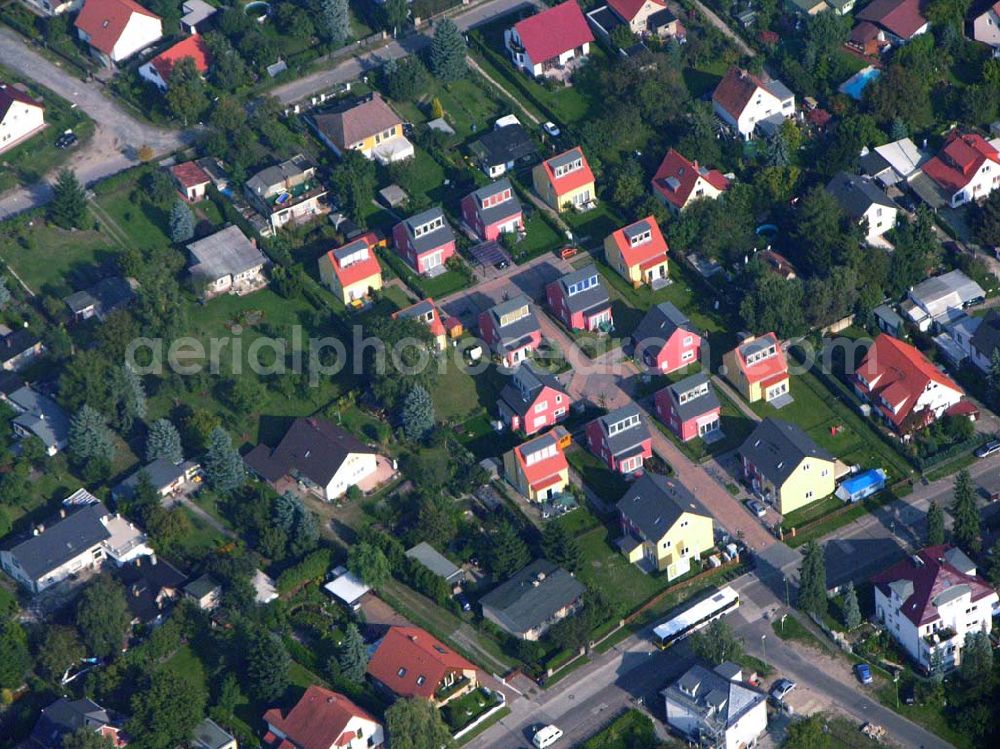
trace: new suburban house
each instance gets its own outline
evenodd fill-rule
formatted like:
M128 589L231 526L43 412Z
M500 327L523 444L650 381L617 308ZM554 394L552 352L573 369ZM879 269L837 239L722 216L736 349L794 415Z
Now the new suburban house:
M510 484L522 495L535 502L540 502L551 499L564 492L569 482L567 459L553 430L514 447L503 456L505 475Z
M263 720L267 727L262 743L269 749L371 749L384 746L385 737L382 725L366 711L359 707L344 695L316 685L310 685L292 708L286 712L278 708L271 708L264 713Z
M112 497L116 502L133 498L144 476L148 483L158 495L165 498L183 490L187 487L193 489L199 486L202 474L201 465L194 461L182 461L175 463L166 458L158 458L137 469L112 489Z
M1000 154L995 141L988 141L977 133L964 133L953 129L939 153L924 164L921 169L938 187L952 208L985 198L994 190L1000 187Z
M517 166L533 162L537 156L537 146L535 142L518 120L512 114L495 122L493 129L469 145L470 152L484 173L492 179L500 177Z
M212 183L212 179L200 165L194 161L187 161L170 167L169 171L182 197L190 203L200 202L206 195L208 186Z
M658 168L652 180L652 188L657 198L675 213L681 211L692 202L699 199L715 199L728 189L729 181L720 171L700 165L697 160L691 161L672 148L670 148Z
M377 684L396 697L427 699L434 707L439 707L477 688L478 678L476 667L423 629L411 626L392 626L378 644L368 663L367 673Z
M524 231L524 222L521 204L508 178L502 178L471 193L461 200L461 213L464 222L482 242L496 240L504 233L516 234Z
M105 560L111 560L115 565L120 566L153 553L144 533L120 515L111 513L101 502L82 489L64 501L58 520L48 525L36 525L27 540L17 541L0 551L0 566L19 584L34 595L76 574L100 567Z
M710 442L721 435L721 403L705 373L697 373L669 385L658 391L654 396L655 410L661 421L665 424L683 441L700 438Z
M0 154L26 141L45 127L44 106L30 96L16 84L0 83Z
M926 427L958 405L963 399L964 391L949 377L941 371L915 347L883 332L874 340L853 375L853 386L858 395L871 404L873 411L895 431L905 437Z
M957 547L943 545L925 548L873 577L876 618L913 660L927 673L938 663L943 672L961 665L961 655L967 633L991 633L993 610L998 604L998 595L991 585L977 574L976 565Z
M647 422L638 407L632 404L614 410L588 423L586 427L588 449L613 471L623 474L635 474L641 472L646 458L652 457L652 443Z
M553 375L537 370L529 361L514 370L501 392L497 404L500 420L504 426L514 431L519 431L530 436L565 419L569 412L571 400L566 390Z
M741 667L731 662L725 662L712 669L696 663L679 678L660 693L664 699L667 724L690 742L700 746L712 746L718 749L744 749L755 746L767 729L767 695L744 681Z
M606 262L636 288L646 285L657 290L670 283L668 271L668 247L654 216L650 216L612 232L604 241L604 250Z
M892 45L902 44L927 31L929 27L929 23L922 13L923 3L919 0L873 0L854 15L855 19L860 22L867 22L878 28L888 43Z
M259 290L268 284L263 271L267 261L254 240L247 238L237 226L231 225L213 234L186 245L190 255L188 270L191 275L202 288L202 298L206 300L223 293L243 295Z
M647 473L637 480L617 504L623 536L616 543L628 561L650 570L665 572L669 581L689 572L691 563L713 548L714 542L713 517L687 488L674 479Z
M291 223L306 222L324 212L320 201L327 193L326 188L317 181L315 164L300 153L290 159L264 169L248 179L244 186L244 194L249 204L266 219L273 232Z
M513 636L523 640L536 641L555 624L574 613L582 604L585 586L570 573L546 559L538 559L520 570L480 599L483 617Z
M192 35L181 40L138 68L140 77L152 84L162 91L166 91L169 87L169 80L175 66L185 59L191 59L198 73L202 76L208 74L210 57L207 45L200 35Z
M865 239L870 243L876 242L887 232L895 227L897 215L897 208L893 201L868 177L839 172L827 185L826 189L834 198L844 213L857 222L866 230Z
M334 501L345 494L350 487L362 485L377 472L377 453L343 429L317 417L303 417L295 420L277 446L273 449L261 443L245 456L245 462L252 471L270 484L280 493L290 489L303 489L328 502Z
M786 118L794 116L795 110L794 94L780 81L755 75L743 69L731 67L713 92L712 100L715 113L724 122L733 128L745 139L751 139L759 126L764 135L775 132Z
M934 327L944 327L966 316L965 309L982 303L986 297L986 292L980 285L960 270L956 269L938 276L931 277L913 286L907 293L907 298L900 306L901 311L920 331L925 332Z
M701 337L687 317L670 302L662 302L650 308L632 334L635 358L642 362L645 366L662 374L668 374L698 362L700 357Z
M782 515L828 496L834 492L837 467L834 456L815 444L811 438L795 424L767 417L759 423L740 448L740 455L744 476L751 488L768 502L773 503Z
M339 156L348 150L358 150L367 158L376 160L382 164L387 164L414 157L414 147L404 135L402 119L376 91L363 99L354 99L338 105L333 109L314 115L313 126L320 139Z
M608 292L595 266L589 265L565 275L545 286L548 306L559 320L571 330L600 331L607 332L613 326L612 305Z
M320 277L324 285L346 305L360 303L369 298L372 292L380 290L383 284L381 269L374 250L374 243L379 240L374 234L369 233L340 247L329 251L318 259Z
M455 236L441 208L434 207L410 217L395 225L393 229L393 240L397 251L401 256L418 274L434 276L445 272L447 262L456 252Z
M789 381L787 361L777 336L772 332L758 337L741 334L742 342L734 349L726 353L723 358L724 376L748 402L752 403L762 399L767 403L789 393Z
M511 368L516 367L538 348L542 340L541 328L538 319L534 314L533 305L525 294L518 296L496 305L481 313L479 317L480 334L486 344L490 346L500 358L504 366Z
M89 46L93 55L106 66L114 66L163 38L161 18L132 0L85 0L74 24L80 39Z
M568 0L518 22L504 32L504 44L516 68L534 77L549 76L564 80L572 71L573 65L588 55L590 46L594 41L593 35L576 0Z
M534 190L543 201L555 210L561 212L570 208L580 211L587 209L596 202L595 178L581 148L576 147L545 160L533 168L532 177Z
M1000 2L996 2L974 17L972 21L973 39L987 45L992 48L994 57L1000 56Z
M432 298L427 298L405 308L393 313L393 319L414 319L426 325L434 338L436 350L443 351L447 346L447 336L440 312Z

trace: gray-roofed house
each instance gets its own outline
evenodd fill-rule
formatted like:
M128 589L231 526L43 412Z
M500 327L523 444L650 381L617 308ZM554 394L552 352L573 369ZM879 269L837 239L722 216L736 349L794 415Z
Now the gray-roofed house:
M573 614L581 605L585 587L567 571L544 559L538 559L516 573L508 580L480 599L483 616L510 634L521 639L533 641L538 640L548 629L559 621Z
M609 332L613 327L612 305L608 291L595 265L591 264L563 276L547 285L546 290L547 304L566 327L572 330L579 330Z
M427 542L421 542L405 552L407 557L418 562L435 574L442 578L448 583L453 585L460 584L464 579L464 572Z
M697 362L700 356L701 337L696 328L685 315L670 302L662 302L649 309L631 335L636 356L648 367L660 373L668 374Z
M180 20L181 29L187 34L191 35L199 33L199 27L203 24L216 13L218 9L203 0L184 0L181 7L181 10L183 14Z
M194 601L199 608L206 611L211 611L219 605L222 591L221 585L208 574L204 574L185 585L183 589L184 596Z
M201 465L193 461L183 461L176 464L162 457L149 463L134 472L112 489L112 497L116 500L129 498L133 496L139 483L141 475L145 473L154 489L162 498L186 490L192 491L200 486Z
M5 400L13 407L17 414L11 423L15 433L20 439L34 436L40 439L44 445L48 455L53 456L65 448L68 443L69 427L69 418L58 404L50 398L37 392L27 384L6 396Z
M4 371L17 371L31 363L45 350L40 337L25 327L18 327L13 330L4 325L0 325L0 365Z
M288 491L307 491L328 502L333 501L344 495L351 486L363 486L378 470L376 451L361 442L347 431L320 418L310 417L295 420L277 446L273 449L263 444L258 445L243 458L249 469L281 493Z
M870 149L863 149L859 161L863 173L873 178L886 188L899 184L908 182L918 174L922 174L921 167L930 157L918 148L909 137Z
M161 623L165 614L180 595L183 584L187 581L187 576L167 562L153 555L146 559L141 558L120 568L117 575L125 590L126 601L134 625L155 626Z
M520 234L524 228L522 207L509 179L504 178L478 189L461 199L462 220L482 242L497 240L504 233Z
M692 666L677 680L661 691L665 704L667 723L671 728L699 746L710 746L728 749L755 746L767 729L767 695L743 681L741 667L727 662L711 670L699 664Z
M902 305L904 312L921 331L927 331L933 325L944 326L963 316L967 308L982 303L986 297L986 293L981 286L960 270L956 269L947 273L927 279L909 290L907 302Z
M971 339L969 356L972 362L984 373L990 373L994 353L1000 349L1000 311L990 310L982 320Z
M721 403L706 374L701 372L689 376L658 391L654 397L656 415L683 441L700 438L708 442L714 442L722 437L721 426Z
M895 227L897 215L897 209L895 205L870 177L849 174L841 171L831 179L826 188L847 215L867 229L866 240L871 244L880 239L886 232Z
M499 415L502 423L513 431L521 431L530 436L565 419L569 412L571 400L566 390L554 375L537 370L530 361L522 364L512 373L508 382L501 391L497 404Z
M300 223L309 221L325 212L321 201L328 191L316 178L316 165L300 153L290 159L262 170L246 181L244 188L245 196L250 205L261 214L268 223L272 232L291 223Z
M791 423L767 417L759 423L740 448L744 476L754 490L768 502L772 502L783 515L834 493L836 473L843 470L832 454L817 445L803 430Z
M331 109L315 115L311 123L319 138L340 157L347 150L359 150L366 158L373 159L384 165L414 157L414 147L405 136L402 120L377 92L362 99L353 99L336 105Z
M541 328L530 301L526 295L520 295L498 304L481 313L479 317L480 336L499 356L504 366L512 368L517 366L539 347L542 339Z
M135 298L135 282L129 279L118 277L106 277L84 290L78 291L64 298L65 302L73 315L74 320L81 321L94 317L102 321L113 312L126 306Z
M641 473L645 460L652 456L652 443L647 422L641 410L634 403L609 412L586 424L586 433L589 450L612 470L625 475Z
M435 276L445 272L447 262L456 252L455 235L441 208L437 206L405 219L393 227L393 240L397 251L417 273Z
M247 238L237 226L231 225L209 236L186 245L190 255L188 270L196 282L203 285L202 299L209 299L223 293L247 294L265 287L268 283L263 271L267 261L254 240Z
M29 737L31 747L38 749L62 749L64 736L82 729L89 729L111 743L110 746L118 746L120 727L114 716L107 710L88 698L73 700L61 697L43 709Z
M537 157L537 145L520 123L513 123L500 127L496 127L468 146L470 151L482 170L491 178L498 178L519 164L531 164Z
M877 325L879 329L895 337L902 337L905 322L901 316L888 304L881 304L872 311Z
M714 544L714 529L712 516L687 488L674 479L655 474L646 474L636 481L617 504L623 536L616 543L629 562L649 570L666 572L668 581L685 574L690 570L691 561L700 559L701 555L711 550Z
M192 749L237 749L237 742L234 737L209 718L205 718L195 728L188 746Z

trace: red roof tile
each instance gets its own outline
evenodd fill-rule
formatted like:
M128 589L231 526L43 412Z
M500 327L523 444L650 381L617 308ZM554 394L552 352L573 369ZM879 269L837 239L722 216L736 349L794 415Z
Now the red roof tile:
M631 22L642 8L647 0L609 0L608 5L622 18L629 22ZM661 8L665 8L666 4L660 0L649 0Z
M170 168L170 172L180 185L186 189L211 182L209 175L197 164L192 161L178 164Z
M449 672L475 671L476 667L464 658L453 651L427 632L417 627L393 626L388 632L369 661L367 672L397 695L404 698L413 697L431 698L440 683Z
M376 719L343 695L312 684L286 716L277 708L270 709L263 716L264 721L288 736L279 743L278 749L329 749L331 745L340 746L339 742L350 720L355 717L377 723ZM269 731L264 742L274 742L277 737Z
M668 252L668 247L654 216L650 215L646 218L617 230L612 234L615 243L628 267L650 265L660 262L665 258ZM649 241L633 247L626 237L626 231L644 222L648 224L651 236Z
M942 187L956 193L966 187L987 159L1000 164L1000 154L991 144L978 134L961 134L955 129L949 135L940 153L931 159L922 167L924 172Z
M175 65L188 56L193 59L198 72L203 75L208 72L209 62L209 51L202 37L195 34L184 39L153 58L151 64L156 70L163 81L169 83L169 78Z
M381 273L381 269L371 244L366 237L361 237L349 243L333 250L328 251L327 257L343 289L347 287ZM363 248L367 248L367 255L365 259L342 266L336 255L343 250L358 251Z
M442 321L440 312L434 303L434 299L429 297L408 307L399 310L392 315L393 319L401 317L406 317L408 312L421 305L429 305L431 314L431 319L427 324L433 336L437 337L445 334L445 325ZM448 318L460 324L462 322L454 318Z
M10 107L15 101L35 107L44 108L40 102L36 101L26 93L20 90L15 86L4 83L0 83L0 121L5 116Z
M666 200L678 208L682 208L687 202L698 180L699 176L718 190L723 191L728 188L729 182L718 170L705 168L699 165L697 161L690 161L671 147L665 156L652 180L653 188ZM670 181L672 177L676 182L676 189Z
M158 16L132 0L86 0L74 23L75 27L85 32L89 38L89 44L109 56L125 29L131 17L135 13L158 19Z
M721 107L735 119L739 117L750 101L758 87L764 88L762 81L752 74L737 67L731 67L713 92L713 101Z
M558 446L557 442L551 434L546 434L513 448L520 468L528 483L536 491L540 491L553 485L560 480L560 473L568 469L568 462L563 452ZM542 440L549 441L555 446L555 452L552 456L536 461L529 466L526 462L524 456L525 448L529 448L528 453L533 444Z
M553 186L557 196L561 196L595 181L593 173L581 148L574 148L566 151L543 162L543 167L549 181ZM557 179L549 163L573 152L578 152L582 160L582 168L570 171Z
M883 27L893 34L903 39L908 39L927 24L927 19L921 14L921 0L874 0L854 15L857 19L863 21L869 21Z
M586 43L594 42L594 38L581 10L575 0L568 0L517 23L514 27L527 53L533 63L538 64L581 46Z
M775 333L771 332L757 337L754 341L767 341L774 344L776 349L776 354L766 358L752 365L748 365L740 350L747 344L740 344L736 349L736 359L746 378L749 383L759 383L764 387L771 385L787 377L788 368L786 358L779 341Z

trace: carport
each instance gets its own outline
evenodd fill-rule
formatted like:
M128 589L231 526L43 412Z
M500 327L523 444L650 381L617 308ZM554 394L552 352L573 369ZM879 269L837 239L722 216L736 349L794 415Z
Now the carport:
M470 249L470 253L482 270L484 270L490 267L499 267L501 268L513 266L513 261L511 256L498 241L492 240L477 245Z

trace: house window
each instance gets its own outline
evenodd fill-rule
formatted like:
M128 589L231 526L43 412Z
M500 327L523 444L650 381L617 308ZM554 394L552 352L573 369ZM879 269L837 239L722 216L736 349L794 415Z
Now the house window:
M404 667L400 667L397 672L397 677L401 677L405 676L406 672L406 668Z
M813 497L813 491L807 491L805 497L807 499L809 499Z
M421 675L417 678L416 682L417 686L421 686L425 683L426 679L425 676Z
M547 400L539 403L534 406L534 411L536 414L544 412L548 407Z

